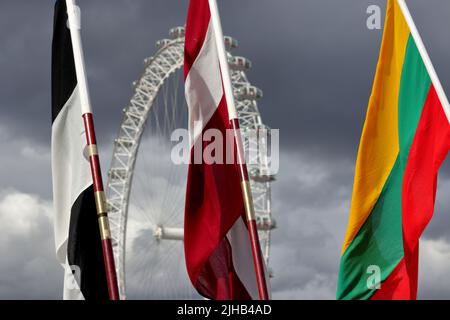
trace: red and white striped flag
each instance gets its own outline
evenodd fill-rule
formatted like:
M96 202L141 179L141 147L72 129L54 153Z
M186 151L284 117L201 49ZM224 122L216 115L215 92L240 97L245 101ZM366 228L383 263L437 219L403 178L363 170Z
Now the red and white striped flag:
M232 121L237 121L234 116L229 115L220 66L218 50L208 0L191 0L188 13L185 41L185 90L189 113L189 127L191 139L191 159L189 167L185 213L185 254L188 273L194 286L200 294L210 299L223 300L229 299L236 300L259 299L257 282L252 257L252 250L246 223L244 202L241 190L241 180L238 161L233 164L208 164L204 161L200 164L195 163L194 150L204 151L211 142L203 142L203 134L211 128L222 133L223 145L230 136L226 134L227 129L232 129ZM226 150L224 145L222 150Z

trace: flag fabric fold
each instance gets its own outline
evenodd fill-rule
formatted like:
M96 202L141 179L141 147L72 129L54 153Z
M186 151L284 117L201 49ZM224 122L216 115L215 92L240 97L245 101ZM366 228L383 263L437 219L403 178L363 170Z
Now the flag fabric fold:
M93 185L88 155L86 148L86 138L81 109L70 31L67 24L68 19L66 1L60 0L55 3L54 29L52 55L52 164L53 192L55 216L55 224L54 228L57 257L64 269L64 299L83 299L108 300L108 291L100 235L98 224Z
M193 285L200 294L210 299L223 300L229 299L236 300L259 299L258 291L245 216L245 210L242 196L238 162L231 164L217 164L195 163L195 150L205 150L210 142L204 142L202 136L208 129L220 130L223 138L223 150L226 150L227 129L232 129L229 117L220 69L219 60L208 0L190 1L186 28L185 45L185 91L189 112L189 128L191 139L191 162L189 166L185 212L185 256L188 273Z
M416 299L417 293L419 239L431 218L434 210L438 171L450 148L450 125L419 51L398 3L394 0L388 0L385 26L378 65L358 154L349 223L342 253L337 292L337 299Z

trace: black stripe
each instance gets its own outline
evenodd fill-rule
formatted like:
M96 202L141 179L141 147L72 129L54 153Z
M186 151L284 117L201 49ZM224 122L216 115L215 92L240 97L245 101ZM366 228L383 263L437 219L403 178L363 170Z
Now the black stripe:
M77 84L76 73L71 40L70 31L67 27L67 23L68 19L66 3L65 0L58 0L55 5L53 42L52 47L52 122L54 121L63 107L71 96Z
M93 186L89 186L78 198L72 207L71 214L67 253L68 251L68 261L70 266L78 266L81 274L76 274L76 278L79 284L85 300L109 300L106 278L102 247L96 209Z

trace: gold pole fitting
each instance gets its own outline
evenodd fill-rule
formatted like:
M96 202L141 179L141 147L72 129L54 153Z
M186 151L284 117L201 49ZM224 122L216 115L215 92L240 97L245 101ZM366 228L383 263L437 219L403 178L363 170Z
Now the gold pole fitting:
M107 240L111 239L111 233L109 225L109 221L107 215L105 214L106 215L99 216L98 221L99 222L100 234L102 240Z
M251 221L256 220L256 216L254 208L252 195L251 191L250 182L248 181L242 181L241 184L242 192L244 203L246 213L247 221Z
M96 156L98 156L98 150L97 145L94 144L92 145L87 146L87 149L89 157Z
M98 191L100 192L95 192L95 199L97 210L97 214L99 215L107 213L106 198L104 191Z

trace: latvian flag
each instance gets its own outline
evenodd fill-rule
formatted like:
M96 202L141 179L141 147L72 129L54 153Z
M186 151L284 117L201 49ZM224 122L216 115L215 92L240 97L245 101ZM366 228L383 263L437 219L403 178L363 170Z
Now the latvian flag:
M191 159L189 168L185 212L185 255L188 273L192 283L199 293L208 299L225 300L242 300L259 299L258 289L255 275L250 243L245 217L245 212L242 194L238 163L232 164L218 164L194 163L194 149L202 152L213 142L202 142L203 133L209 129L220 130L225 145L226 131L231 127L220 69L219 61L208 0L192 0L189 5L185 41L185 91L189 112L189 127L191 139Z
M55 217L55 237L57 258L65 269L64 286L64 299L108 299L108 291L94 196L93 185L86 146L86 140L77 85L77 80L70 34L66 4L64 0L56 1L54 23L52 74L52 158L53 190Z

